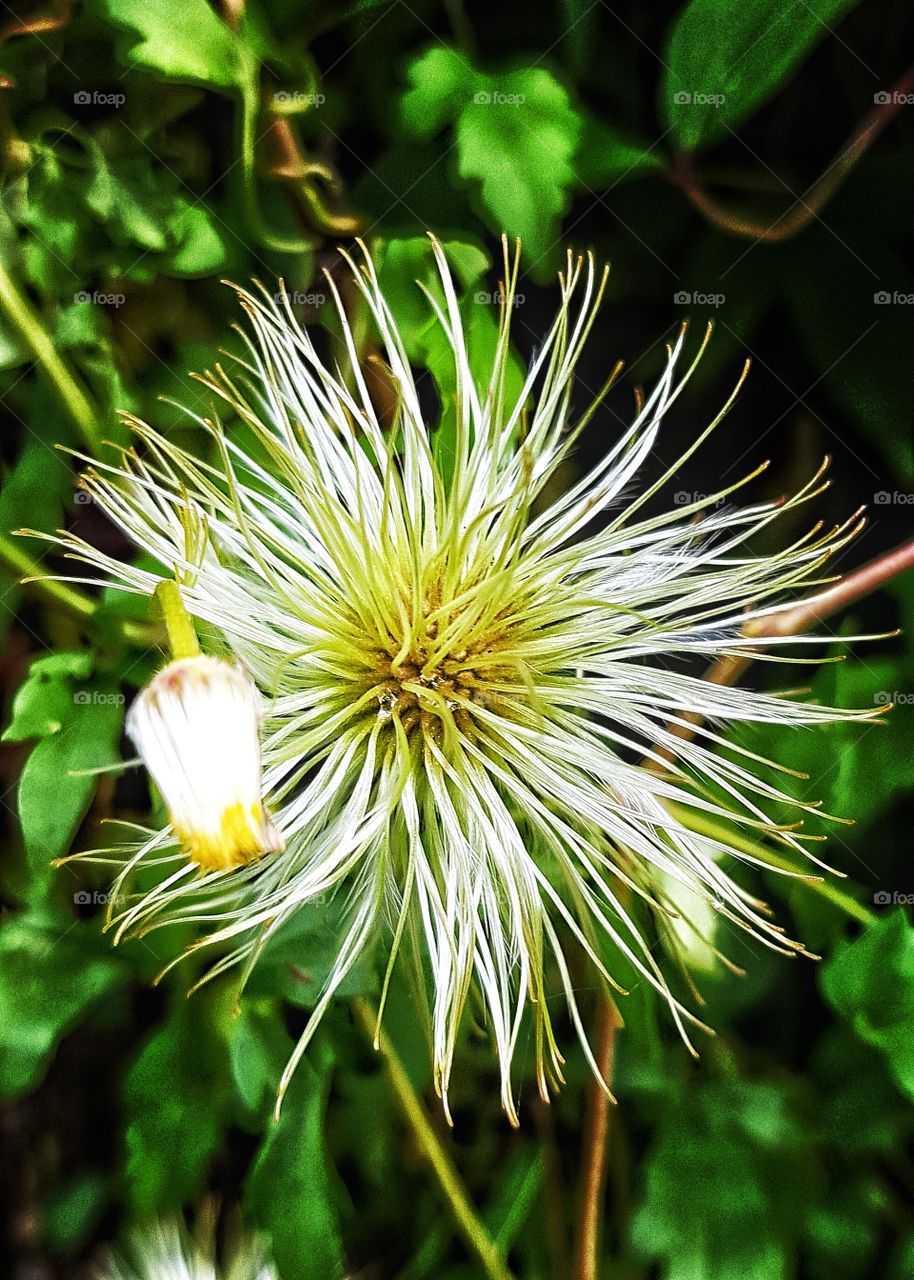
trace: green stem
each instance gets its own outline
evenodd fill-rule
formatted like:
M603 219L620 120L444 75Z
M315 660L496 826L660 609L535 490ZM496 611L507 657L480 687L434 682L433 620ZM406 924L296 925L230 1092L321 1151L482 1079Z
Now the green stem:
M40 591L72 613L82 617L90 617L95 611L95 603L89 595L67 584L49 578L41 577L41 566L5 534L0 534L0 558L16 573L21 575L24 582L35 585Z
M772 850L769 846L753 840L723 822L717 821L688 806L668 802L666 806L673 816L690 830L718 839L731 847L769 864L772 868L798 873L802 876L808 876L810 868L798 865L796 861ZM803 878L796 882L829 901L849 916L864 924L872 923L876 918L874 913L829 879L811 879Z
M57 352L49 335L34 312L29 302L0 260L0 310L9 326L22 341L50 381L63 407L74 424L81 438L93 455L97 455L101 444L98 415L84 391Z
M98 607L97 601L86 593L66 583L44 576L40 562L35 560L5 534L0 533L0 560L21 577L22 584L32 586L55 603L80 618L88 620L94 616ZM120 622L121 633L130 643L143 647L160 645L163 637L159 628L129 619Z
M478 1259L488 1280L512 1280L511 1274L500 1252L477 1215L453 1161L430 1122L399 1058L388 1037L382 1033L380 1039L380 1050L383 1057L388 1078L401 1111L428 1162L447 1201L455 1221L467 1244ZM369 1041L374 1044L377 1019L377 1013L366 999L358 998L352 1002L355 1015Z
M173 580L167 579L159 582L154 593L154 598L161 612L168 636L168 640L173 661L199 656L200 647L192 619L185 607L177 583Z
M303 237L285 237L273 233L266 224L261 214L257 190L256 167L256 131L260 108L257 70L249 68L237 109L241 172L242 196L249 226L264 247L278 252L303 253L315 249L314 241Z

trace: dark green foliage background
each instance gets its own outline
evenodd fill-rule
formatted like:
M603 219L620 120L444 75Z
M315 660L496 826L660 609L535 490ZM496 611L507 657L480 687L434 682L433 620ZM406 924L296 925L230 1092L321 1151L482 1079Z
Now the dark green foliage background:
M591 249L614 265L607 302L582 367L582 402L620 357L630 368L585 437L578 465L600 453L630 411L634 386L651 381L682 318L717 323L711 349L659 447L658 472L722 403L747 354L755 367L733 414L662 497L711 491L772 458L750 493L768 497L801 483L829 452L834 483L817 505L826 522L870 504L868 530L840 559L845 570L909 537L914 501L914 163L914 101L892 99L914 32L914 17L903 0L693 0L682 7L558 0L540 4L273 0L87 0L0 13L0 258L6 278L0 324L2 443L0 626L4 640L3 857L0 938L0 1092L5 1100L3 1181L12 1277L88 1277L104 1245L151 1215L235 1202L271 1238L283 1279L466 1280L482 1273L464 1247L346 1000L338 1000L297 1075L278 1126L269 1121L279 1074L333 954L333 904L318 904L277 944L237 1012L228 981L185 1000L189 968L153 989L150 979L188 938L163 933L113 949L101 932L107 885L102 868L50 869L51 858L109 842L106 816L141 817L149 802L140 780L71 776L119 759L124 704L161 656L124 638L123 619L146 620L144 607L109 593L83 618L39 589L19 585L22 555L46 553L9 536L14 529L73 527L119 556L132 552L73 487L77 466L51 446L126 437L115 410L130 409L199 448L201 436L170 402L206 406L189 373L231 342L236 306L219 279L283 278L304 318L334 326L322 275L357 231L372 243L430 406L449 407L445 347L411 281L431 277L425 229L445 239L462 288L473 357L483 369L496 329L500 232L524 238L515 344L525 356L548 325L565 248ZM832 830L829 857L850 878L825 892L769 874L741 873L823 960L786 962L724 929L721 942L748 975L700 974L706 1016L719 1033L693 1062L643 987L624 1002L610 1134L601 1275L619 1280L909 1280L914 1274L914 939L903 898L914 890L905 802L914 774L914 577L909 574L832 628L907 632L866 646L814 677L815 695L859 707L895 701L887 725L752 734L751 746L811 775L795 787L858 823ZM588 1072L567 1027L568 1089L546 1110L525 1082L519 1132L501 1118L490 1045L468 1030L455 1073L453 1134L446 1134L430 1085L426 1031L403 990L394 988L387 1025L415 1088L425 1097L488 1229L522 1280L569 1277ZM18 323L23 298L92 401L90 420L67 412ZM819 175L844 173L847 143L877 107L888 120L820 203ZM582 1007L592 1023L598 992L581 966ZM348 995L374 991L374 969L367 963ZM767 667L753 677L776 688L796 679Z

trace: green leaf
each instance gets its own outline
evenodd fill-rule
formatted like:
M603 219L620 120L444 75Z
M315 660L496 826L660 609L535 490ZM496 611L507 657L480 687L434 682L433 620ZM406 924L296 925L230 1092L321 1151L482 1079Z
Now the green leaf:
M647 1257L663 1259L660 1274L664 1280L779 1280L793 1272L790 1263L794 1237L801 1227L801 1216L792 1207L792 1153L803 1145L781 1090L767 1084L725 1083L682 1090L661 1123L648 1159L645 1195L633 1222L633 1242Z
M443 307L444 299L429 240L425 235L392 239L384 243L378 255L379 282L393 314L410 360L427 366L430 349L434 344L434 334L441 329L427 296L417 282L421 283ZM473 244L456 240L448 240L441 243L447 260L455 276L458 295L475 285L484 275L489 265L488 255Z
M58 1041L100 999L122 981L122 966L106 949L100 955L97 930L66 915L36 909L8 920L0 929L0 1097L9 1098L35 1087L42 1079Z
M588 117L584 122L575 170L578 182L587 188L598 190L664 170L664 155L661 149L614 125Z
M514 69L497 76L483 72L453 50L435 46L415 59L408 70L411 86L401 101L401 115L406 130L420 136L432 135L449 122L455 125L459 176L478 181L483 212L492 231L521 237L526 252L536 265L554 247L560 218L566 209L575 180L574 163L582 126L567 91L549 72L539 67Z
M330 1075L326 1065L318 1070L307 1056L299 1064L285 1098L279 1120L271 1125L250 1175L244 1200L252 1222L271 1236L273 1256L282 1275L302 1280L336 1280L344 1274L343 1247L333 1194L335 1178L324 1144L325 1114Z
M245 1000L231 1027L230 1060L235 1089L246 1111L255 1117L266 1117L273 1111L282 1072L295 1046L284 1027L275 1002L254 1002Z
M345 926L346 899L342 893L326 899L315 900L300 907L269 939L244 989L250 997L281 997L301 1007L310 1008L316 1004L337 961L341 934ZM376 981L369 950L353 966L336 991L340 998L367 993L374 989Z
M85 201L89 209L106 224L117 242L131 244L155 252L163 251L169 243L161 212L165 190L164 185L154 180L147 170L136 175L126 166L112 167L100 152L94 152L95 169L86 188Z
M813 1280L859 1280L869 1274L868 1262L872 1259L891 1198L883 1177L883 1162L905 1147L914 1128L914 1111L899 1093L880 1054L857 1039L847 1023L835 1023L827 1029L815 1051L812 1067L816 1130L827 1147L827 1180L818 1203L806 1213L805 1249L810 1253L810 1274Z
M30 358L28 350L18 336L6 328L5 324L0 324L0 370L16 368L25 363Z
M85 1242L97 1225L108 1197L107 1179L100 1173L89 1172L80 1174L71 1182L53 1193L48 1202L44 1205L42 1217L42 1236L52 1250L59 1254L70 1254Z
M179 208L171 222L170 230L177 241L177 247L168 254L166 270L177 275L190 277L215 273L224 266L227 257L225 241L217 226L212 212L204 205L181 200Z
M804 0L797 4L785 4L778 0L754 0L750 4L733 0L691 0L680 13L669 37L662 88L662 112L679 146L685 150L707 146L726 137L775 94L809 53L858 0Z
M84 680L90 675L93 664L93 656L89 651L77 652L58 651L33 661L26 679L14 697L12 721L3 733L2 741L21 742L33 737L46 737L60 732L65 722L71 717L74 704L73 679Z
M60 525L63 503L72 492L72 475L62 455L36 436L27 434L12 470L5 476L0 494L0 528L4 533L18 529L25 525L32 529L49 532Z
M850 1022L859 1038L882 1053L898 1085L908 1097L914 1100L914 932L903 911L899 909L869 926L855 942L845 944L821 971L821 987L829 1003Z
M437 44L417 57L410 66L408 72L411 88L401 98L401 115L406 131L418 137L430 136L458 117L475 82L481 78L464 55L449 47Z
M914 704L900 700L887 714L884 723L842 722L829 736L831 767L825 777L824 807L848 814L860 828L879 820L914 784L914 758L908 748L914 728ZM816 687L824 688L831 704L843 707L886 707L909 685L895 661L872 659L857 661L852 659L823 670L823 678L816 681Z
M139 156L114 153L110 158L97 145L89 149L94 169L85 191L85 204L104 223L115 243L134 245L154 253L166 254L167 270L179 275L195 275L215 272L225 263L225 245L210 209L204 203L192 201L182 190L173 174L153 175ZM138 263L133 262L130 271L132 276Z
M231 1094L226 1043L222 1031L222 993L203 992L189 999L179 993L164 1023L153 1033L127 1074L123 1090L126 1125L126 1174L129 1200L135 1211L148 1216L174 1209L192 1198L203 1184L213 1155L220 1143Z
M480 179L482 199L493 231L521 237L527 255L536 263L550 252L558 235L559 220L569 204L569 192L575 180L573 162L580 133L580 123L565 89L544 69L509 72L491 92L491 102L476 97L464 108L456 125L460 176Z
M118 762L123 720L123 696L112 681L84 682L93 662L89 653L56 653L36 661L14 704L14 720L3 736L16 742L35 735L40 738L22 770L18 793L18 811L28 858L34 869L44 872L55 859L65 855L93 797L99 778L91 772Z
M23 205L20 216L21 221L34 232L23 244L23 259L27 275L37 284L43 284L46 278L53 278L52 263L59 261L57 254L69 261L77 261L80 255L76 252L85 233L79 218L79 204L74 198L73 176L65 169L62 158L53 151L53 130L47 135L39 139L41 145L35 163L20 182ZM53 246L54 257L50 257L49 241Z
M772 757L784 765L809 773L809 779L785 780L786 785L799 797L822 800L824 811L854 820L858 831L881 819L914 785L914 758L908 747L914 727L914 705L898 696L911 685L900 664L892 658L867 658L864 662L853 659L823 666L812 683L812 696L822 704L848 708L885 708L898 698L883 722L843 721L816 730L823 751L813 755L809 736L777 726L768 731Z
M545 1170L545 1156L541 1151L531 1155L528 1151L519 1151L504 1163L504 1168L487 1209L485 1217L494 1241L503 1254L507 1255L525 1224L541 1193Z
M242 43L205 0L94 0L90 7L114 24L130 30L132 38L126 54L129 62L158 72L168 78L223 89L235 88L244 81Z

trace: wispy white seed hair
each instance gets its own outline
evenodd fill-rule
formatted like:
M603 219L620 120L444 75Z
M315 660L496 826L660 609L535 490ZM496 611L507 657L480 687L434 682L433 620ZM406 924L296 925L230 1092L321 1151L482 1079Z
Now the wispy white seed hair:
M181 1223L170 1219L155 1223L134 1235L124 1251L115 1255L103 1272L101 1280L278 1280L278 1274L260 1243L247 1238L234 1241L225 1268L218 1267L214 1255L213 1231L200 1232L199 1238L192 1238Z
M84 486L134 543L178 578L187 607L247 669L269 702L263 729L264 795L286 849L233 871L200 875L169 829L154 832L122 860L116 893L139 863L161 867L162 879L117 916L118 936L168 921L201 922L221 952L213 974L241 961L249 972L269 937L305 903L338 892L348 908L336 964L281 1083L283 1090L334 992L370 941L386 932L391 967L403 944L420 955L431 995L435 1079L445 1105L460 1021L471 996L487 1020L499 1058L504 1108L516 1119L512 1061L529 1011L542 1094L562 1079L546 974L558 975L573 1023L594 1068L574 990L572 951L582 951L610 987L614 954L664 995L683 1034L694 1016L669 988L636 916L676 914L668 884L678 882L727 919L781 952L801 950L724 868L725 856L753 861L719 835L693 830L684 813L718 832L722 822L777 838L802 854L801 836L769 815L783 804L808 809L762 778L754 752L732 742L720 753L728 727L741 722L818 723L854 714L700 680L701 661L784 644L783 638L748 639L741 630L788 607L791 593L819 584L822 564L854 534L855 524L811 531L773 555L752 554L744 543L819 493L821 472L788 500L739 508L726 501L739 484L654 516L642 512L684 459L640 491L633 483L701 353L680 373L685 333L671 347L665 371L601 461L557 497L549 484L589 416L571 421L573 374L605 285L591 260L569 260L557 316L513 400L505 395L517 261L508 261L497 347L486 386L473 381L458 301L442 247L433 241L442 292L430 301L453 354L455 424L443 465L403 345L367 251L351 274L380 336L396 401L395 421L381 421L334 283L347 373L323 360L286 302L239 290L249 322L248 354L233 373L218 366L202 380L248 430L256 452L214 419L195 419L215 443L216 463L205 462L138 421L140 448L86 474ZM65 548L126 590L151 594L162 575L118 562L70 534L59 536ZM685 455L700 445L729 408L733 396ZM690 738L678 734L696 714L706 719Z

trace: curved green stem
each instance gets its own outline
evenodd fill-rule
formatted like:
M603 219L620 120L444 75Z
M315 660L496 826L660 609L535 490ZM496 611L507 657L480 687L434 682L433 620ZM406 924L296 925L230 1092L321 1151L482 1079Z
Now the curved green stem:
M242 194L249 226L264 247L278 252L301 253L314 249L314 243L309 239L302 237L285 237L272 232L262 218L257 191L256 176L256 130L260 107L256 74L252 71L241 92L238 122Z
M154 598L161 612L168 636L168 641L173 661L200 655L200 647L192 619L185 607L177 583L171 579L164 579L158 583L154 593Z
M98 603L94 598L69 584L61 582L44 575L40 564L5 534L0 533L0 560L21 578L24 585L32 586L51 600L79 618L90 620L97 613ZM120 624L121 633L128 642L143 647L162 645L164 637L160 628L130 619L123 619Z
M89 595L65 583L39 576L41 572L41 566L5 534L0 533L0 558L11 569L22 576L23 581L36 586L41 592L72 613L82 617L91 617L96 607L95 603Z
M98 415L84 391L56 350L51 338L34 312L29 302L0 260L0 310L9 326L25 345L50 382L61 404L74 424L83 442L94 455L98 454L101 443Z
M413 1088L401 1061L387 1036L381 1033L380 1048L388 1078L401 1111L432 1170L466 1243L477 1257L488 1280L512 1280L512 1276L500 1252L476 1213L453 1161L430 1122L422 1105ZM355 1015L369 1041L374 1044L377 1020L377 1014L368 1001L358 997L352 1002Z

